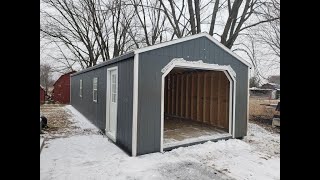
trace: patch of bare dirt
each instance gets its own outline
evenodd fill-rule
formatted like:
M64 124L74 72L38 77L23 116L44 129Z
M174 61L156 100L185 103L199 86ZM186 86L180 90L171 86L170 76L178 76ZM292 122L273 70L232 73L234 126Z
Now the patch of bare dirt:
M280 113L275 111L275 106L270 106L276 104L281 100L273 100L254 98L250 98L249 101L249 121L255 124L259 125L270 132L275 133L280 133L280 127L272 127L272 120L274 115Z
M48 121L47 122L48 127L44 129L43 130L43 134L41 136L47 139L63 138L75 135L84 134L98 134L100 133L96 130L90 129L82 129L76 126L72 117L67 111L68 110L63 107L66 105L56 104L45 104L40 106L40 112L46 117Z

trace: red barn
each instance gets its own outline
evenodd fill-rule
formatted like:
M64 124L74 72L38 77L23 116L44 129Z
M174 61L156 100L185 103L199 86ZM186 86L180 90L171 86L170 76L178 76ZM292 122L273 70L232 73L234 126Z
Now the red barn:
M70 74L74 73L76 71L72 71L72 72L67 73L59 77L59 79L53 84L54 88L52 92L52 98L54 101L55 102L63 104L69 104L70 102Z
M45 102L45 96L46 94L44 89L40 84L40 104L44 104Z

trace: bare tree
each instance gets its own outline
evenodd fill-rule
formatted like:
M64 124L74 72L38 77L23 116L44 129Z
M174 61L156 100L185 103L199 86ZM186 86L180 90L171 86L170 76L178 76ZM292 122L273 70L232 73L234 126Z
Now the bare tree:
M231 49L244 52L252 62L259 76L263 76L261 73L261 57L262 53L258 51L260 45L268 45L274 55L280 57L280 0L209 0L162 0L158 1L148 0L117 0L113 1L103 0L41 0L44 4L51 8L51 10L41 10L41 38L46 38L51 43L56 44L59 55L50 55L48 56L61 64L58 71L63 71L67 69L72 70L75 64L80 64L81 68L94 66L99 61L106 61L133 49L156 44L164 39L169 40L175 38L180 38L192 34L196 34L208 30L210 35L218 35L222 44ZM243 37L248 38L248 43L238 42L239 37ZM43 45L39 48L44 48L47 46ZM277 61L275 58L269 61Z
M65 0L44 0L42 1L55 12L40 10L43 17L43 22L40 27L40 32L45 36L53 41L61 43L78 59L80 64L82 68L94 66L101 54L101 51L97 47L97 38L94 34L92 30L93 24L93 20L87 5L87 1Z
M61 60L65 57L65 61L73 61L75 60L84 68L93 66L97 64L98 60L105 61L124 53L130 40L128 37L128 30L134 14L129 9L124 6L123 0L117 0L112 2L100 0L43 0L44 4L51 8L50 10L41 10L42 20L40 31L42 34L60 47L64 46L62 56L62 57L57 58ZM66 49L70 52L67 53L65 49Z
M262 10L262 14L264 15L265 19L277 19L273 21L271 21L262 26L260 26L255 30L255 34L257 35L256 39L262 43L268 45L271 50L273 54L280 58L280 0L271 0L270 2L266 3L266 4Z
M195 11L197 26L197 33L200 33L201 31L200 15L200 3L199 1L201 0L194 0L195 7Z
M253 87L259 87L260 85L260 80L258 76L254 76L250 78L249 82L249 86L250 88Z
M222 34L220 35L221 39L220 42L227 47L231 49L239 34L243 31L263 23L271 22L275 20L279 19L279 17L267 18L261 12L261 7L266 6L268 0L234 0L232 3L231 0L227 0L227 7L228 17L224 25ZM201 19L201 11L203 7L209 5L210 2L205 5L201 5L199 0L194 0L194 8L193 5L192 0L187 0L187 4L188 6L190 23L191 27L190 31L192 34L201 33L201 24L203 23L203 19ZM168 10L164 5L163 0L161 0L165 13L178 38L182 37L182 36L178 20L175 13L173 4L174 4L172 0L168 0L170 4L171 10L171 15ZM221 9L219 5L220 1L216 0L214 4L210 26L209 32L213 36L216 23L215 24L217 14ZM253 14L256 17L251 18ZM222 5L225 1L221 3ZM246 23L250 21L251 19L250 23Z
M216 17L219 7L219 0L216 0L214 6L211 20L209 34L212 36L214 32L215 23L216 21Z
M190 17L191 30L192 34L196 34L196 29L195 20L194 15L195 17L192 3L192 0L187 0L188 4L189 15Z
M179 22L184 12L185 5L184 4L184 0L183 0L181 8L177 7L177 6L173 0L168 0L170 7L170 11L165 5L163 0L160 0L161 6L162 7L164 12L168 19L173 29L173 32L171 40L174 36L177 36L179 38L183 37L184 31L181 31L180 25L181 26L182 24L183 28L184 29L185 29L187 25L184 25ZM178 16L177 17L176 11L177 10L180 12Z
M40 67L40 85L42 85L45 89L46 93L48 91L48 87L52 86L54 82L52 78L52 67L48 64L41 64Z
M161 7L161 3L158 1L147 0L144 2L141 0L131 0L132 5L133 4L135 11L136 16L139 22L140 26L143 31L144 36L141 38L141 42L145 42L147 46L153 45L156 43L157 39L161 36L164 29L164 25L165 19L162 15L160 7ZM135 42L137 43L135 39L134 37Z

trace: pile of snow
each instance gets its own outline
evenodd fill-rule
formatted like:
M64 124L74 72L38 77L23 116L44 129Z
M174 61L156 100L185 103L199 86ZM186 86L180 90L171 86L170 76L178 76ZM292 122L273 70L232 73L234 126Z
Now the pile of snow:
M84 116L72 106L71 105L67 105L63 107L67 110L67 111L72 117L71 121L73 121L77 127L84 129L97 129L91 122L87 120L85 116Z
M40 137L40 150L42 146L44 141L44 140L45 139Z
M232 136L228 133L216 133L218 134L210 135L205 135L197 137L184 139L180 141L177 140L172 138L166 139L164 139L164 148L179 146L181 145L195 143L195 142L208 141L214 139L226 138Z
M246 179L250 180L259 179L280 179L280 157L266 149L270 148L278 151L279 146L275 146L275 144L280 144L279 135L269 133L255 124L249 124L248 136L244 141L236 139L224 140L216 142L207 142L202 144L186 147L181 147L165 153L154 153L136 157L130 157L114 144L108 140L105 136L93 134L85 135L78 135L66 138L60 138L51 140L45 143L47 148L43 148L40 158L40 179L130 179L155 179L159 180L164 179L214 179L218 180L227 179ZM88 121L80 114L73 109L71 111L75 120L79 120L79 124L84 128L88 128ZM273 145L269 146L271 141Z
M249 144L240 140L233 139L225 141L213 142L208 142L203 144L182 148L175 149L171 151L163 153L156 153L135 157L130 157L119 148L104 137L100 135L93 135L89 136L75 136L68 138L55 139L49 143L49 147L44 149L40 158L41 169L40 169L41 179L169 179L183 179L187 178L192 179L211 179L215 172L218 177L225 177L240 179L279 179L280 175L280 159L276 157L269 157L262 153L253 151Z
M249 123L248 126L248 130L247 135L248 136L244 137L244 141L250 143L250 145L252 145L253 150L257 151L262 152L271 156L280 157L280 134L271 133L258 125L257 124Z

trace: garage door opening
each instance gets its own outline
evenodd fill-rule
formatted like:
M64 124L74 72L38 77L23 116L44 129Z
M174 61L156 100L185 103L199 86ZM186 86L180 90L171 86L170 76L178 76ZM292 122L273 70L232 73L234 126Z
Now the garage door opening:
M232 97L231 84L226 71L205 70L197 69L175 67L167 74L164 80L164 107L163 148L165 151L179 146L188 145L198 142L227 138L231 138L232 110Z

